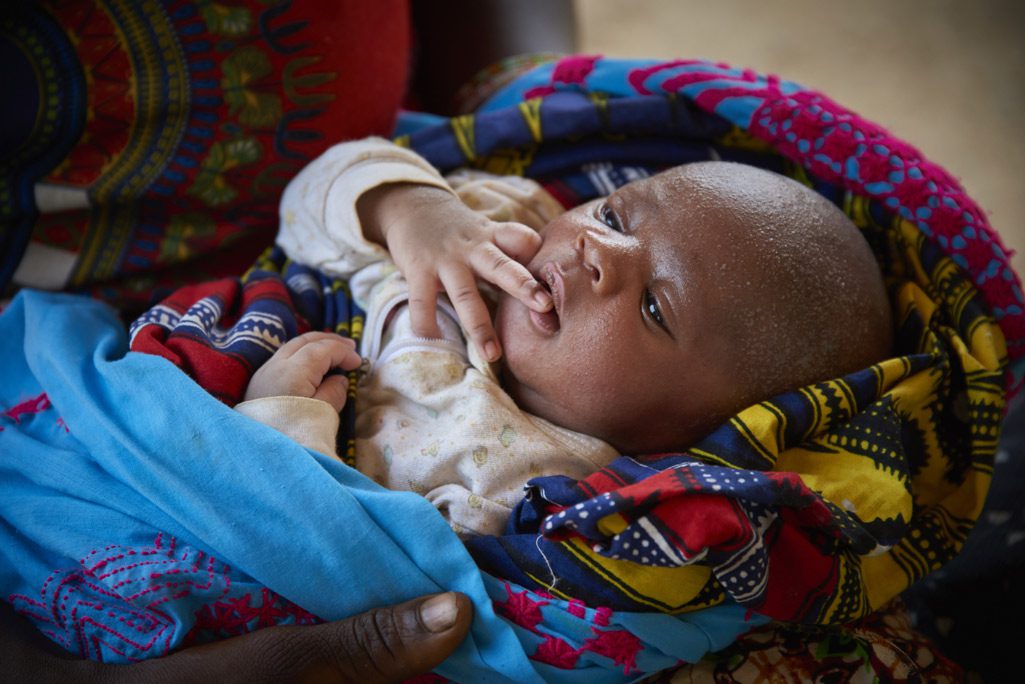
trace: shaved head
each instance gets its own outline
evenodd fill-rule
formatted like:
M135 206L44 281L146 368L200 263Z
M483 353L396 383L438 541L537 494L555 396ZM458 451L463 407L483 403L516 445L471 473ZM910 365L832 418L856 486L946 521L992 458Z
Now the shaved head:
M718 268L717 281L731 312L723 329L723 343L731 346L736 372L752 376L746 403L761 400L785 390L847 374L866 367L886 357L891 351L893 328L891 309L877 260L864 237L845 214L818 193L784 176L741 164L710 162L690 165L668 172L687 188L719 226L718 236L711 238L724 244L723 259L708 265L711 272Z

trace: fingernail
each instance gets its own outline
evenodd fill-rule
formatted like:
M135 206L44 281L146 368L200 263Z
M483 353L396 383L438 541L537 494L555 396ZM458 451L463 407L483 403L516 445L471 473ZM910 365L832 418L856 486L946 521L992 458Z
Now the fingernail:
M423 624L432 632L436 633L448 630L455 624L457 618L458 610L455 594L450 592L433 597L420 605L420 618Z
M498 344L493 340L488 340L484 345L485 356L489 362L495 362L500 356L500 350Z
M540 290L535 293L533 298L535 302L546 310L552 306L552 300L550 295L543 290Z

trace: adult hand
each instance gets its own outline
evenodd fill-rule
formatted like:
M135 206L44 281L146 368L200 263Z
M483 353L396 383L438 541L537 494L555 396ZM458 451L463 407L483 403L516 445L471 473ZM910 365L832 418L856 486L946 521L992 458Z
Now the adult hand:
M9 681L54 682L79 682L105 684L196 682L238 682L369 683L397 682L430 671L444 660L465 637L472 619L472 607L466 595L450 592L411 600L398 605L373 610L341 621L306 627L273 627L207 645L185 649L168 656L129 665L112 665L76 659L61 651L5 603L0 600L0 670Z

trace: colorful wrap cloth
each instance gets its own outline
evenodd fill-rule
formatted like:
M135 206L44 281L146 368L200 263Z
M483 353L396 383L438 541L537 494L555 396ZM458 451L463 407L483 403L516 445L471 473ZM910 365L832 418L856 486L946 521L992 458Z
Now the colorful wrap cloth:
M670 165L716 157L778 170L809 184L849 213L880 257L898 318L896 355L868 369L778 396L743 410L686 453L622 458L579 483L555 476L533 480L505 535L470 541L472 559L489 574L512 582L499 611L522 639L520 648L546 677L569 676L587 667L606 676L636 676L655 652L688 659L653 635L671 639L683 628L643 622L642 617L718 621L729 627L703 643L706 650L767 618L827 625L863 616L957 553L981 508L988 486L1006 391L1021 387L1025 324L1020 284L983 215L950 177L907 145L820 95L784 81L705 62L637 62L574 57L530 71L502 89L474 115L442 121L413 117L401 121L400 139L443 170L465 165L535 177L568 206ZM164 355L228 403L236 400L251 373L283 339L311 327L333 327L348 315L351 335L359 336L359 314L347 305L342 287L271 254L241 281L227 280L179 293L133 325L133 349ZM245 569L277 596L326 618L286 573L273 579ZM553 631L552 627L574 616L599 632L610 615L637 620L612 637ZM3 424L8 438L45 399L34 395L0 400L11 419ZM51 597L44 575L25 579L24 613ZM76 635L77 624L53 602L36 620L59 622L64 635ZM228 537L197 536L197 544L217 556ZM176 615L206 616L200 600ZM269 623L256 618L232 623L242 630ZM323 315L328 305L349 313L337 318Z

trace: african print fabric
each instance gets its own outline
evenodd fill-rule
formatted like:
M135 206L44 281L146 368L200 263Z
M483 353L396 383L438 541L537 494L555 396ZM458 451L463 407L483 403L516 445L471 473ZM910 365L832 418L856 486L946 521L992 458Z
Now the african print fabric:
M918 583L902 595L918 630L933 640L943 652L966 670L968 678L988 682L1016 681L1020 672L1020 630L1015 628L1025 611L1025 587L1020 580L1025 576L1025 502L1021 495L1025 478L1025 395L1018 395L1009 405L994 464L994 477L983 511L960 555L947 565Z
M129 331L131 350L164 357L180 368L211 394L231 407L240 402L254 372L287 340L311 330L329 330L360 342L366 314L354 301L346 283L287 259L281 249L274 247L268 249L245 275L181 288L142 315L131 324ZM348 401L341 414L338 453L350 465L354 464L353 428L355 419L355 401ZM351 399L355 392L357 370L350 373Z
M848 684L874 684L881 682L916 684L946 684L965 681L964 674L957 665L935 651L933 644L916 632L901 602L897 599L864 619L843 626L815 627L774 623L745 634L729 647L693 665L686 665L649 681L648 684L696 684L702 682L721 684L803 684L807 682L844 682Z
M4 133L0 147L0 294L10 294L11 285L84 291L137 313L182 285L241 273L274 238L278 200L288 180L311 159L341 138L388 133L405 90L409 37L405 0L285 2L243 0L221 3L186 0L45 0L38 2L9 2L0 7L0 55L4 56L6 105L0 112Z

